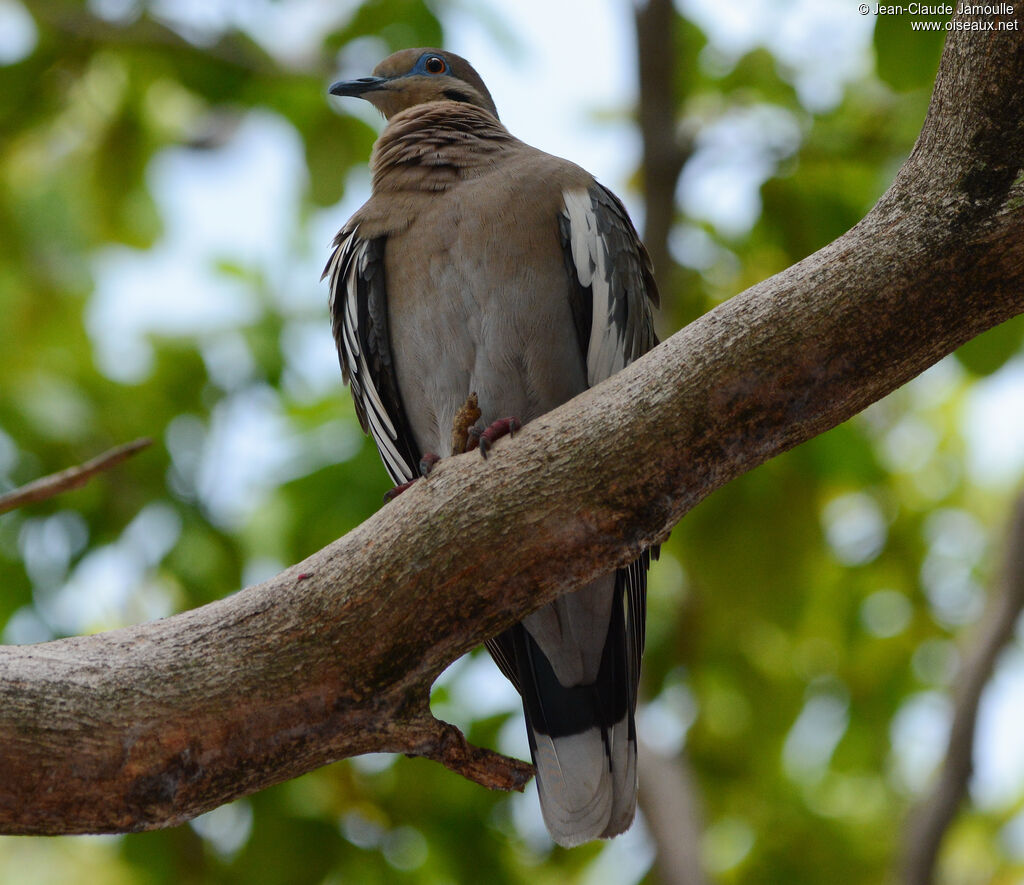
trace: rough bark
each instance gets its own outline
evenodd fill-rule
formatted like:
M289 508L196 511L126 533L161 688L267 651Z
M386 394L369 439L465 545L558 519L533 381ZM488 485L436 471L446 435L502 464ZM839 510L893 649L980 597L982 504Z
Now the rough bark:
M630 560L666 533L700 499L735 476L840 422L896 388L975 335L1024 310L1024 47L1019 32L951 33L924 130L891 188L862 222L824 249L708 313L621 373L496 445L485 463L475 452L453 458L350 534L273 579L213 604L161 621L97 635L0 650L0 831L10 833L113 832L172 825L233 799L340 758L375 750L425 755L492 786L520 787L530 768L468 746L456 730L433 719L428 709L428 688L447 663L555 596Z

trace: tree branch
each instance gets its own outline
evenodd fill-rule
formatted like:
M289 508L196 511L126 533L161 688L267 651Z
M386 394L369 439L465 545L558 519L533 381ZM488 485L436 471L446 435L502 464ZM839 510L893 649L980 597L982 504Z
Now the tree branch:
M233 799L340 758L376 750L426 755L470 775L503 767L500 757L450 749L452 731L430 718L428 688L447 663L558 595L635 558L642 549L660 541L691 507L729 479L845 420L980 332L1024 310L1024 50L1019 33L951 33L925 127L892 187L863 221L828 247L713 310L622 372L497 444L485 463L474 453L454 457L348 535L280 575L224 600L157 622L91 636L0 650L0 831L11 833L114 832L173 825Z
M701 826L696 787L684 754L675 758L667 757L644 742L641 736L639 764L640 789L638 799L656 848L656 864L662 885L707 885L701 861Z
M638 119L643 148L643 168L645 202L644 241L653 263L656 278L664 284L670 279L673 266L669 248L669 237L675 218L675 193L679 177L693 149L692 137L681 137L676 124L678 104L676 94L678 48L676 44L675 9L672 0L640 0L635 9L639 88Z
M954 691L955 705L946 754L938 780L931 792L909 816L904 880L910 885L928 885L933 882L936 863L942 840L965 796L973 767L974 742L978 710L982 694L991 677L1000 654L1012 638L1024 604L1024 493L1015 502L1007 534L1005 556L998 585L967 654Z
M0 495L0 515L27 504L45 500L67 491L79 488L84 485L96 474L111 469L153 443L150 438L140 438L131 442L115 447L84 463L44 477Z

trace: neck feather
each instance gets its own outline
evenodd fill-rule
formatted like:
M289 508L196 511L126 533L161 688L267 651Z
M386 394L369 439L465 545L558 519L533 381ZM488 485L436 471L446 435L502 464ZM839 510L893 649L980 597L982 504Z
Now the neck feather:
M475 106L453 101L440 101L415 106L393 116L375 145L371 162L373 190L445 190L458 181L474 175L474 171L491 165L498 154L507 149L516 141L491 113Z

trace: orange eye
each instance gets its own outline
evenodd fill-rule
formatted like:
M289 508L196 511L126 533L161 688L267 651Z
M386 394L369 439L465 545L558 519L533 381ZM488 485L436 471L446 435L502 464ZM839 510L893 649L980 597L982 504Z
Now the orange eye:
M435 56L430 56L425 63L425 70L431 74L441 74L445 72L447 68L445 61L441 57Z

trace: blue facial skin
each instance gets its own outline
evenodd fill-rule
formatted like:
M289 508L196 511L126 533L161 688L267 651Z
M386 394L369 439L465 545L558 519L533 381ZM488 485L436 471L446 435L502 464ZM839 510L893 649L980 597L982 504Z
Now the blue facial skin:
M415 75L438 76L452 76L450 65L442 54L430 52L422 55L407 76ZM433 58L441 59L444 63L444 70L439 72L432 71L427 69L427 60Z
M451 66L443 54L436 52L424 52L413 68L406 73L388 76L372 76L350 81L343 81L333 84L328 90L330 94L342 96L362 96L367 93L386 88L386 83L412 76L445 77L455 78L451 71ZM448 96L451 100L468 101L469 99L461 93L454 92ZM433 59L435 68L439 60L443 65L443 71L431 70L427 64Z

